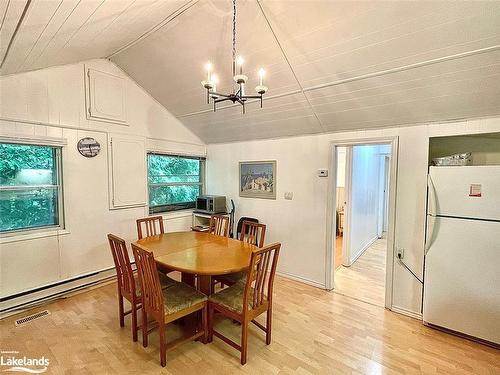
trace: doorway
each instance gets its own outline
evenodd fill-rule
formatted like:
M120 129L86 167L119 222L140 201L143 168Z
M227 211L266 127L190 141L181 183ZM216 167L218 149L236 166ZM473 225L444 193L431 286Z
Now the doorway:
M395 168L394 164L397 139L334 144L332 159L334 174L332 188L331 214L332 219L331 264L329 268L331 283L331 289L338 293L376 305L390 308L392 293L393 230L394 226L391 216L394 207L395 195Z

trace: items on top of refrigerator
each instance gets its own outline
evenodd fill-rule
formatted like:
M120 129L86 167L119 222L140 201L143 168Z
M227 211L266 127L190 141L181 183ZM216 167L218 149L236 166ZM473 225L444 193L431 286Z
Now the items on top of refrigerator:
M472 165L472 154L469 152L467 153L456 154L452 155L443 157L435 158L432 159L433 165L438 166L463 166Z

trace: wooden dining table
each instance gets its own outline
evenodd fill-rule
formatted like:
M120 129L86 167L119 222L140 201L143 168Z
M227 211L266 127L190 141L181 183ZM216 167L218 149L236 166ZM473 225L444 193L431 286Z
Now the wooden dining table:
M173 232L148 237L135 241L135 245L153 253L155 259L159 269L166 272L173 271L180 271L182 275L182 281L195 287L195 278L198 278L198 289L208 296L211 292L212 277L241 271L248 268L250 264L251 252L258 248L254 245L241 241L204 232L189 231L191 232Z

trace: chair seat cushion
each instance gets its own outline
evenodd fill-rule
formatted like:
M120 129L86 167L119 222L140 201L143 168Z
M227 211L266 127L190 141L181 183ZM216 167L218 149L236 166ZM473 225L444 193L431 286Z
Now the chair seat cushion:
M233 273L222 276L222 278L227 280L234 284L242 280L245 280L247 275L247 271L241 271L239 272Z
M164 298L165 314L170 315L205 301L207 300L207 296L193 288L184 283L174 281L175 284L173 286L163 289L162 291Z
M174 287L177 282L166 275L160 272L159 273L160 282L162 289L166 289L172 287L173 285ZM134 277L136 293L139 297L141 294L141 287L138 275L135 274Z
M243 299L246 282L245 278L237 282L233 285L218 292L210 296L209 301L222 306L237 313L241 314L243 310ZM251 304L253 293L253 287L250 293L250 297L248 303L248 309L252 309Z
M163 290L164 289L169 288L175 286L178 282L175 280L169 277L165 274L161 272L159 272L160 283Z

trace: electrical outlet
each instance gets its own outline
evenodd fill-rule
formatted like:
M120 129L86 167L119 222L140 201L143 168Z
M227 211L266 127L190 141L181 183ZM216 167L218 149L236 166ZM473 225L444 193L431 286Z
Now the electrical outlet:
M288 200L292 200L293 198L293 192L285 192L284 195L284 199Z
M397 256L399 259L403 259L404 257L404 248L398 248L397 251Z

